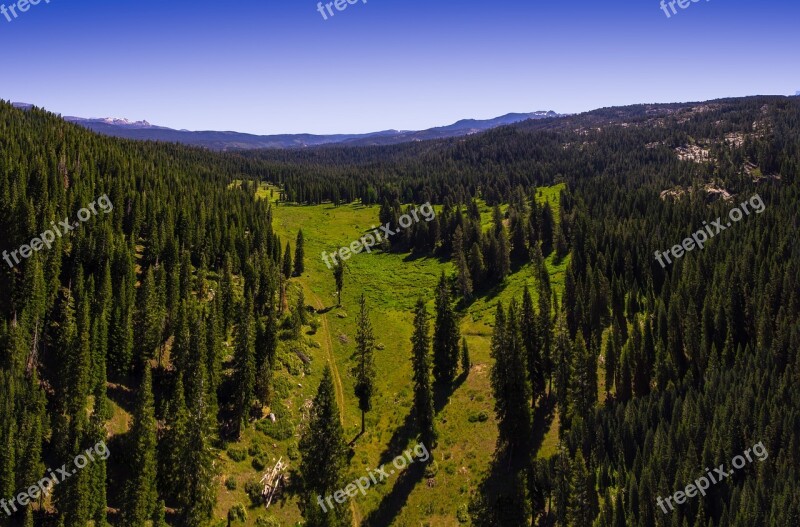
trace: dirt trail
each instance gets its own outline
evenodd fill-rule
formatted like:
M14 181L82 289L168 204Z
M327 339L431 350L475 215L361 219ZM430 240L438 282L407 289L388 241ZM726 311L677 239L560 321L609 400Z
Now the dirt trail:
M337 401L340 409L340 421L344 428L344 391L337 365L333 353L333 346L327 317L327 313L320 313L318 313L322 324L321 328L324 334L322 345L325 350L326 356L332 372ZM353 527L357 527L361 525L362 517L354 502L350 500L350 506L353 518ZM304 283L306 292L307 290L313 299L315 306L318 311L322 311L326 307L322 301L311 289L308 285Z

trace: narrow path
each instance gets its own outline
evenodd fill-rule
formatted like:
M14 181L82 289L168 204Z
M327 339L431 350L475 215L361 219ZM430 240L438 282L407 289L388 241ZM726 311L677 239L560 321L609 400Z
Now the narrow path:
M332 372L337 400L340 410L340 420L344 429L344 392L343 387L336 362L333 353L333 346L327 318L327 313L319 313L322 324L322 329L325 336L323 346L326 352L326 356ZM357 527L361 525L362 519L360 512L353 501L351 499L350 504L353 520L353 527ZM312 297L318 311L325 310L325 305L315 292L304 282L303 284Z
M333 348L331 336L326 313L320 313L320 318L322 322L322 328L325 335L325 342L323 343L326 353L327 359L332 371L336 395L340 410L340 420L343 427L344 425L344 394L343 387L336 362L333 353ZM325 305L317 295L307 287L312 296L318 311L325 310Z

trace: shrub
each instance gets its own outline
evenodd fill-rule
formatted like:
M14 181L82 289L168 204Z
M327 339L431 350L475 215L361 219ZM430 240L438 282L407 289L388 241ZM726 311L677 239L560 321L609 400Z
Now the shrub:
M276 417L276 421L272 423L271 419L264 419L256 423L256 429L273 438L280 441L288 439L292 437L294 432L294 426L289 416L289 412L279 400L271 409Z
M253 505L260 505L262 501L262 496L263 486L255 480L249 480L245 485L245 491L247 494Z
M243 504L237 503L228 511L228 518L229 522L239 521L244 523L247 518L247 513Z
M488 415L483 411L482 411L477 414L471 414L468 419L470 423L480 422L484 422L488 420Z
M457 518L460 523L466 523L469 521L469 517L468 506L465 504L461 504L457 509Z
M436 476L438 472L439 469L437 461L433 461L425 467L425 477L428 478L432 478Z
M237 488L237 483L235 478L231 476L226 479L225 484L226 488L231 491L236 490Z
M232 447L227 450L227 454L233 461L238 462L244 461L246 458L246 450Z
M271 516L266 517L261 517L257 518L256 523L256 527L281 527L277 519Z
M288 447L287 454L290 460L295 461L299 459L300 455L297 443L293 443Z
M263 471L266 466L266 460L264 454L257 456L253 458L251 464L254 469L258 471Z

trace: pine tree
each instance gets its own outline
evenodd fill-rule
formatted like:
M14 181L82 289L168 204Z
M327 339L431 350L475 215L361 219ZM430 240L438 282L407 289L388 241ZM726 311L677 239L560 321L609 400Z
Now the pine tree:
M288 280L292 275L293 266L292 263L292 257L291 248L289 242L287 242L286 247L284 251L283 258L283 266L282 270L283 272L283 276Z
M470 250L468 260L468 266L469 274L473 283L474 289L478 289L483 282L485 273L485 267L482 253L478 242L474 242Z
M362 293L360 303L360 310L357 322L356 345L356 357L357 363L353 369L355 380L355 394L359 401L359 407L361 411L361 433L365 433L365 414L372 409L372 401L374 394L376 373L374 357L375 339L364 295Z
M570 377L573 353L565 314L563 311L558 318L554 341L554 363L556 399L561 413L561 422L562 428L568 428L568 407L570 384Z
M532 250L532 261L534 268L534 273L538 280L538 314L536 327L541 344L541 359L543 370L543 376L547 376L548 392L552 391L552 374L553 370L552 347L552 334L553 330L552 313L552 306L551 302L552 296L548 272L542 256L539 244L536 244Z
M150 366L145 365L141 384L137 393L137 399L133 414L133 422L129 436L127 449L130 461L128 469L129 476L123 491L121 526L126 527L141 527L147 520L151 519L154 507L157 502L156 477L156 426Z
M415 306L414 331L412 337L412 360L414 391L414 409L421 442L430 450L435 446L437 437L434 421L434 405L431 381L429 318L424 302L420 297Z
M181 467L181 459L185 446L183 442L187 435L188 413L185 402L185 391L183 381L183 374L179 372L170 397L166 404L165 415L165 424L162 431L162 435L158 444L158 458L159 494L172 501L176 500L184 473Z
M220 296L223 320L222 330L223 340L227 339L227 334L231 321L231 316L234 311L234 304L235 302L233 288L233 281L230 258L225 258L224 267L220 281Z
M511 247L505 227L503 227L497 234L497 239L496 252L494 256L494 260L496 263L495 274L495 278L498 283L502 283L511 272L511 264L510 257Z
M335 262L332 269L336 289L337 301L337 306L340 307L341 305L341 293L343 288L344 265L342 262Z
M199 527L206 524L211 517L216 503L215 468L215 455L212 449L213 431L216 417L208 412L211 407L206 402L208 395L203 385L205 374L204 369L200 368L193 373L200 378L193 380L191 384L200 384L200 389L196 390L188 412L185 434L181 442L181 458L179 468L181 473L177 490L176 502L180 508L179 524L188 527Z
M544 370L541 349L541 344L538 332L537 319L531 296L526 284L523 293L520 327L522 335L522 339L526 352L526 359L528 370L528 377L531 387L532 392L531 405L535 408L536 400L544 394Z
M248 296L242 304L236 330L236 339L234 355L234 384L237 388L234 400L234 434L237 438L241 436L242 426L247 424L253 401L253 392L255 380L255 367L254 342L252 324L252 299Z
M592 412L597 399L597 385L596 362L593 353L587 347L580 332L573 346L572 359L572 364L569 387L570 394L572 415L586 419Z
M596 514L596 498L592 474L587 468L582 452L579 448L572 465L571 497L569 507L569 516L571 525L592 525Z
M501 304L497 307L494 330L491 343L491 355L494 360L491 372L491 384L495 400L495 411L498 422L498 444L506 448L507 453L513 460L527 452L531 430L530 398L531 392L527 377L526 357L516 312L515 301L510 302L507 319Z
M321 382L313 402L307 427L303 430L299 445L301 455L300 472L302 480L301 511L308 527L349 527L352 523L352 515L349 507L333 502L332 507L324 501L326 497L345 487L345 478L348 465L348 450L344 437L344 432L340 419L340 411L337 405L330 367L326 365Z
M433 374L436 382L445 386L451 386L455 378L458 365L459 345L461 339L458 321L451 305L449 288L443 271L437 287L435 304L436 316L434 327L433 352Z
M307 324L307 312L304 294L302 288L301 288L298 293L296 308L296 312L299 318L299 322L301 326Z
M161 305L159 301L157 288L152 267L150 267L145 274L144 280L138 292L136 328L137 340L140 344L137 358L152 359L155 355L155 350L160 344L161 340L163 315Z
M295 276L301 276L304 271L304 239L303 235L302 230L299 230L297 235L295 252L294 263L294 272Z
M453 259L456 269L459 292L467 300L471 299L473 290L473 283L471 278L464 251L464 241L463 232L460 225L456 229L453 238Z

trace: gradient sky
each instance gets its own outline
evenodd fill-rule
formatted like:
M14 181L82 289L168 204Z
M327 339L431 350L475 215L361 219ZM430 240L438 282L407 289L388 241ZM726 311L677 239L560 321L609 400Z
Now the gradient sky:
M0 15L0 99L29 102L61 114L88 117L123 117L181 129L202 130L232 130L255 133L354 133L390 129L420 129L451 123L464 117L488 118L511 112L546 110L571 113L607 106L647 102L677 102L759 94L793 94L800 89L800 4L795 0L700 0L668 19L655 0L370 0L352 5L324 21L313 0L57 0L43 1L9 23Z

